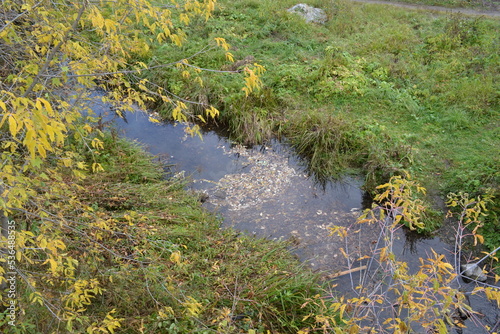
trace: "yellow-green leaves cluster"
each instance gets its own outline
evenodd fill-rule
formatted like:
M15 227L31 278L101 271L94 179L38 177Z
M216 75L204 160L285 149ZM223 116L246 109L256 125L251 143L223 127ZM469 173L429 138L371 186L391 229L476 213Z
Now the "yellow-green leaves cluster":
M421 199L416 196L427 191L407 175L403 176L393 176L388 183L376 187L380 192L375 198L375 205L361 215L356 223L363 224L369 223L380 227L379 241L363 267L366 271L353 291L356 297L337 301L330 305L340 314L340 320L328 318L319 322L324 328L337 324L334 333L362 333L366 332L395 333L423 332L448 333L450 327L464 327L459 317L465 314L474 317L474 312L468 304L464 292L460 290L457 281L460 269L462 235L465 225L473 228L480 224L480 218L485 214L488 198L471 197L467 194L450 194L448 205L459 208L457 224L457 241L454 265L448 261L444 254L438 254L434 250L425 258L420 258L420 264L416 272L411 272L406 262L400 261L393 250L394 241L401 223L405 223L411 228L422 228L426 226L422 218L425 207ZM484 294L486 298L500 303L500 294L494 286L479 286L471 294ZM353 228L333 227L331 233L347 240L349 233L356 233ZM476 242L482 239L474 229L470 232ZM342 250L345 257L349 259L354 255ZM495 261L492 251L483 258L492 257ZM357 260L364 260L366 256Z
M88 102L98 98L115 106L118 114L135 106L143 107L154 98L172 103L175 107L175 120L186 121L186 103L171 98L163 89L137 78L137 74L148 67L139 57L146 57L153 44L159 42L180 46L188 38L181 28L198 15L207 20L214 10L215 0L168 1L159 5L147 0L87 1L5 0L0 9L0 54L9 55L2 59L2 75L0 79L0 214L20 221L16 226L16 267L24 285L30 289L31 302L42 305L58 319L66 322L66 329L70 331L84 319L82 314L95 296L102 293L101 283L94 279L77 277L83 262L97 262L85 265L92 269L107 257L101 254L108 252L108 259L120 253L105 242L121 242L115 238L115 230L122 225L116 218L102 218L76 197L82 181L88 173L96 173L104 169L96 159L103 148L102 132L96 128ZM99 322L91 322L87 332L112 333L120 324L111 311ZM186 303L186 310L194 314L199 313L199 306L193 299ZM206 117L215 118L219 112L214 108L206 106ZM95 88L107 90L107 95L90 96ZM221 39L216 42L228 52L226 57L231 58L226 41ZM2 248L7 243L6 230L2 230ZM257 80L252 76L250 88L255 89ZM125 248L131 255L140 250ZM6 274L2 266L0 273Z
M9 149L11 154L17 152L20 145L24 146L28 151L30 160L34 160L38 155L42 158L47 158L47 152L53 152L57 146L61 146L64 141L67 128L53 109L50 102L43 98L38 98L32 99L25 97L15 96L12 92L2 91L0 93L4 96L8 96L11 108L10 112L5 111L4 115L0 120L0 128L7 122L10 135L9 140L5 140L2 144L3 149Z
M254 91L259 89L262 85L262 83L259 76L265 71L265 70L263 66L256 63L254 63L253 68L247 67L246 66L244 70L245 74L245 85L246 86L241 89L245 92L246 97L247 96Z
M425 195L426 190L417 183L411 179L410 175L406 175L407 177L397 176L392 177L388 183L377 186L376 189L380 191L374 198L374 201L383 203L384 210L390 214L394 227L403 222L412 230L425 228L425 224L422 220L422 216L425 211L425 207L422 200L417 196L420 194ZM380 214L384 214L383 210Z
M474 245L477 245L478 242L482 244L484 240L483 236L477 233L479 228L483 227L483 219L486 215L487 205L492 202L492 196L488 194L481 196L474 197L467 193L458 193L460 194L449 193L447 204L450 209L459 209L460 211L459 221L465 227L471 229L471 233L474 238ZM447 213L449 217L454 216L451 211Z

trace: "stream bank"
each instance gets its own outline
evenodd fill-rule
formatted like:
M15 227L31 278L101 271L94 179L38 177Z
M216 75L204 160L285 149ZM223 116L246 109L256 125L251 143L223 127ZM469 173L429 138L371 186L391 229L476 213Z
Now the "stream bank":
M151 124L146 113L137 112L126 116L126 121L117 118L116 125L121 135L141 143L151 153L175 166L175 173L191 179L191 188L200 193L204 206L218 213L223 221L223 227L230 227L261 237L273 239L290 239L295 246L292 251L304 262L314 269L323 272L326 278L335 276L336 294L353 295L356 286L366 277L363 270L355 270L346 275L336 277L338 273L364 267L374 252L380 231L378 226L364 225L359 232L351 235L345 240L329 235L329 227L341 226L354 230L360 228L354 224L362 209L367 206L366 197L361 189L362 179L350 176L336 182L329 182L324 185L317 184L304 168L302 162L286 144L274 141L262 146L246 148L231 142L227 137L214 131L204 131L201 138L187 135L182 125L169 123ZM428 258L432 251L445 255L452 264L453 243L449 236L444 239L437 237L417 237L400 227L395 233L393 250L398 259L407 263L411 271L416 271L420 264L419 258ZM479 296L470 296L470 302L473 309L483 316L487 323L494 325L500 314L490 302ZM476 333L480 327L472 321L466 320L468 328L460 333ZM470 291L475 284L464 285L462 281L461 286ZM109 113L105 106L101 106L100 112ZM346 250L350 256L344 258L342 250Z

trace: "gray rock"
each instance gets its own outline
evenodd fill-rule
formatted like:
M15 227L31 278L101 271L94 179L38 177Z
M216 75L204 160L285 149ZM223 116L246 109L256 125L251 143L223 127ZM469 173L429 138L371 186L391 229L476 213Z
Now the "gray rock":
M306 4L300 3L288 9L288 12L297 14L301 16L309 23L313 23L324 24L327 20L327 16L324 10L319 8L312 7Z
M487 279L487 275L483 273L483 271L481 267L474 263L469 263L471 264L466 264L461 266L461 270L462 270L464 275L468 277L481 282L485 282Z
M219 199L226 199L227 195L228 194L224 191L222 190L218 190L214 193L214 197L218 198Z

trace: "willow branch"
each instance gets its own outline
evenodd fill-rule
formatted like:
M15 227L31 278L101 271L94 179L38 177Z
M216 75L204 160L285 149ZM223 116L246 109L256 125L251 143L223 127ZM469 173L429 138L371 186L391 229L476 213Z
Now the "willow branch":
M0 33L17 20L28 13L33 9L37 7L44 2L42 1L40 1L29 9L19 14L14 18L13 19L8 21L5 25L0 28Z
M75 31L82 16L86 8L87 7L84 1L74 22L69 30L68 29L60 42L52 49L48 55L46 60L41 69L35 77L32 82L23 95L24 98L29 95L33 90L35 86L39 81L42 76L41 74L45 73L48 69L53 59L56 55L62 46L62 45L66 43L70 36L71 32Z
M175 65L180 64L187 65L193 67L197 67L186 63L185 60L191 59L199 55L210 51L216 48L213 46L211 47L207 46L187 58L185 58L177 61L164 64L160 64L147 67L130 70L126 70L107 72L94 73L82 74L65 74L64 77L72 78L85 77L99 77L112 75L119 74L130 74L137 73L143 71L148 71L160 68L164 68L171 67ZM44 74L40 74L41 77L60 78L64 75ZM238 71L221 71L223 72L238 73ZM217 71L213 70L200 68L200 69L208 71Z

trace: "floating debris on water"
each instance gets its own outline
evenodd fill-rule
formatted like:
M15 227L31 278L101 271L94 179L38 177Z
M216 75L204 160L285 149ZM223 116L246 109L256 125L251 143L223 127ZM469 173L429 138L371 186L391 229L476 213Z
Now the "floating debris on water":
M224 218L224 225L247 231L251 234L267 237L278 240L292 240L299 257L317 269L325 269L329 271L344 270L346 263L344 258L337 255L338 249L345 246L345 240L330 235L330 228L337 225L348 226L355 224L359 211L358 207L361 202L361 191L358 183L352 179L345 183L338 183L335 189L325 189L313 182L300 166L289 161L289 155L276 151L270 146L262 150L250 149L237 145L231 147L219 146L225 155L237 158L241 168L223 176L217 181L197 180L198 183L206 181L203 191L208 197L205 204L217 210ZM351 242L356 245L360 245L359 236L353 233ZM353 258L360 257L359 247L352 247ZM371 239L362 241L363 244L370 243ZM373 234L368 234L363 238L371 238Z
M277 196L285 191L290 184L293 177L300 177L296 170L288 165L287 158L271 150L267 150L263 152L259 151L246 149L245 147L238 145L228 150L224 147L226 155L237 155L246 159L241 173L228 174L221 178L212 189L205 190L210 199L209 202L217 207L226 205L229 210L240 210L248 208L267 201ZM218 196L216 195L224 192L225 196Z

